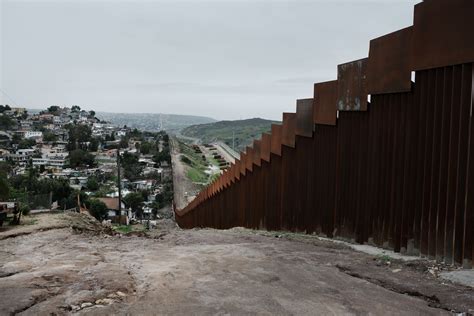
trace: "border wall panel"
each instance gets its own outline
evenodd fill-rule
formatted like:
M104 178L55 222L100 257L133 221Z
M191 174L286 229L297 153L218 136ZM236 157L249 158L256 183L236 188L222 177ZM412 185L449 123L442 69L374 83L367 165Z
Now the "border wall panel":
M385 35L371 41L369 58L338 65L338 80L314 84L313 99L298 99L296 113L284 113L282 125L272 125L270 134L264 134L225 172L205 189L182 210L175 210L176 220L182 228L203 227L227 228L241 226L254 229L285 230L345 237L360 243L366 242L410 254L420 254L441 261L472 267L474 244L474 129L472 115L474 96L474 45L471 39L474 25L468 11L474 8L474 2L466 0L432 0L416 4L414 26ZM414 84L409 79L409 71L417 70ZM370 103L366 101L368 92L373 93Z

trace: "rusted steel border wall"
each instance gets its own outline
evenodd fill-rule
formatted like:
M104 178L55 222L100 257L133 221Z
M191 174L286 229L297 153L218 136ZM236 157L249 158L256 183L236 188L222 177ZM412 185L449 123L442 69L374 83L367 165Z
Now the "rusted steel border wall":
M284 113L282 125L272 125L272 133L262 135L262 139L254 142L224 174L206 188L184 209L175 211L178 224L184 228L201 227L228 228L238 226L259 229L296 231L348 238L360 243L369 243L406 253L424 255L451 263L471 265L474 249L474 146L472 109L474 97L473 79L474 43L472 39L474 20L467 17L474 13L474 0L431 0L415 5L414 25L370 41L369 58L338 65L338 80L314 84L314 98L298 100L296 113ZM411 81L411 71L415 71L415 82Z

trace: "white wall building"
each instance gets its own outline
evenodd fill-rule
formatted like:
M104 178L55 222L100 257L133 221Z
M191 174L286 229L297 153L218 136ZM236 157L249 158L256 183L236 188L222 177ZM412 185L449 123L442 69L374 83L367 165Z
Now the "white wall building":
M40 131L26 131L24 137L27 138L41 138L43 137L43 133Z

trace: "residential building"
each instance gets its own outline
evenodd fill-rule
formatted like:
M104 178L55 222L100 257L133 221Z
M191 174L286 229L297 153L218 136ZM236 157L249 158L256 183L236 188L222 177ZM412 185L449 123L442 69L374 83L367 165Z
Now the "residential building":
M41 138L43 137L43 133L40 131L26 131L24 135L24 138L30 139L34 139Z
M119 223L127 226L130 222L131 217L132 219L132 214L130 210L126 209L125 205L123 201L121 201L121 213L119 213L119 198L103 197L105 198L96 198L105 204L107 208L108 213L106 218L112 221L112 223Z

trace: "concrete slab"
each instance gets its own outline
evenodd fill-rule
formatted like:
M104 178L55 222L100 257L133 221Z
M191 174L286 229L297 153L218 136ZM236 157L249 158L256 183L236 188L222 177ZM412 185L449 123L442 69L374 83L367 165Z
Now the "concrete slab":
M472 270L459 270L447 272L442 272L440 273L440 277L447 280L460 284L474 288L474 270L470 269Z
M408 261L420 260L422 257L416 256L406 255L394 252L394 251L373 246L369 245L354 244L352 243L341 240L333 239L322 237L318 237L319 239L336 243L343 244L357 251L365 253L370 255L377 256L387 256L391 258L399 260Z

